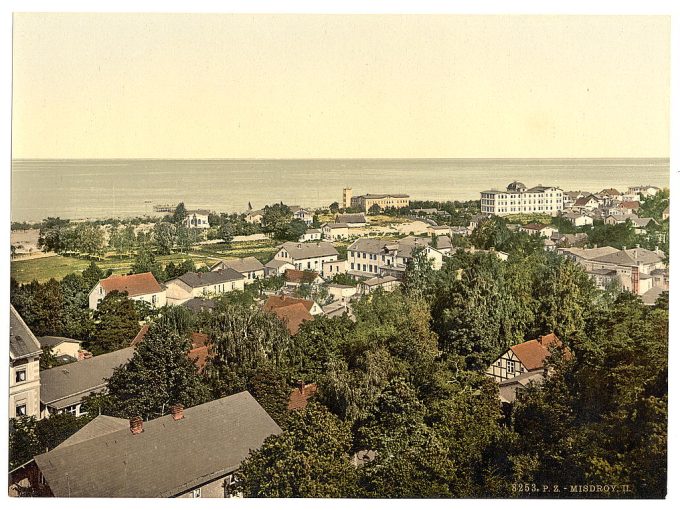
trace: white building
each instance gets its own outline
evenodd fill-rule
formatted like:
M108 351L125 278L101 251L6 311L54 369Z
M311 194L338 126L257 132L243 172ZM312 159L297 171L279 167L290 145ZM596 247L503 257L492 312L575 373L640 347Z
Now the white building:
M402 274L408 264L412 258L416 249L421 248L431 262L434 269L439 271L443 264L444 257L451 252L451 241L449 237L443 236L436 238L436 248L431 238L419 238L410 236L402 239L391 240L368 238L357 239L347 249L348 273L357 276L377 276L387 274L395 275Z
M481 214L493 214L499 216L524 213L541 213L555 215L564 209L564 203L563 192L560 188L554 187L537 186L529 189L522 183L515 181L507 186L506 191L488 190L481 192Z
M349 226L344 223L327 223L322 226L322 234L324 239L333 241L336 240L347 239L349 236Z
M347 273L348 267L347 260L337 260L335 261L325 262L323 265L322 271L321 273L322 277L329 279L334 277L337 274L342 274Z
M567 212L561 216L567 220L576 227L584 226L589 225L593 225L593 218L584 214Z
M96 310L100 302L110 293L114 291L123 292L127 292L127 297L132 300L148 302L153 308L158 308L166 305L166 290L157 281L151 272L129 275L113 275L98 282L89 294L89 309Z
M254 281L265 277L265 267L259 260L254 257L246 257L229 260L222 260L211 266L211 271L219 271L229 268L242 274L246 280L246 283L250 283Z
M210 228L208 217L211 211L205 210L200 210L196 210L186 211L186 215L184 221L184 226L188 228L192 228L205 229Z
M327 242L305 243L286 242L280 246L273 259L293 264L295 269L302 270L312 270L321 272L324 263L338 260L338 253L336 249L332 244Z
M308 229L299 239L300 242L317 241L321 240L322 236L322 231L319 229Z
M314 216L313 213L303 208L301 208L293 213L294 219L298 219L304 222L308 226L312 225Z
M40 378L39 361L42 350L38 341L26 324L12 305L10 307L9 353L10 357L9 410L9 418L15 418L23 416L32 416L40 420Z
M179 305L193 298L206 297L220 295L237 290L243 291L246 279L242 274L228 267L221 270L202 273L193 272L189 272L175 279L166 282L168 303L174 305Z

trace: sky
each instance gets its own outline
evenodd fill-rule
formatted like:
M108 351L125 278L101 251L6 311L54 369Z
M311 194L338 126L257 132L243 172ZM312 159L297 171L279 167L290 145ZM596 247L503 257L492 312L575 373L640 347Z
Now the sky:
M669 157L670 110L670 16L551 16L216 14L116 14L18 13L13 18L12 158L385 158L566 157Z

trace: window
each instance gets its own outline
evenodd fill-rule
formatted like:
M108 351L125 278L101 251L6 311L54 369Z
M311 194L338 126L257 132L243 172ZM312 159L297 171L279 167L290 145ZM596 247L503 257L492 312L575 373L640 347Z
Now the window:
M196 488L198 489L193 489L192 493L192 497L195 498L200 498L201 496L201 488Z
M153 294L155 295L152 295L152 303L154 306L157 302L157 295Z
M515 370L515 362L510 360L506 360L506 368L508 373L514 374Z
M15 416L26 416L27 414L27 409L26 404L20 404L15 407Z
M355 269L355 265L353 262L349 265L351 265L351 269L353 270Z
M78 405L76 404L67 407L63 409L63 413L66 414L71 414L69 415L77 416L77 411Z
M17 370L15 373L15 382L20 383L18 382L22 382L26 380L26 369L21 369L23 370Z

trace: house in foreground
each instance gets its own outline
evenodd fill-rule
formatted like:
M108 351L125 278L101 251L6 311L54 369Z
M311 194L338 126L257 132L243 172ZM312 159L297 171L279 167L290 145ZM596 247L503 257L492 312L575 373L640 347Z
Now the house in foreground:
M166 305L166 291L164 287L160 285L151 272L127 275L113 275L99 281L89 294L89 308L96 311L99 304L112 291L126 292L129 299L146 302L154 308L158 308Z
M299 238L299 242L318 241L322 240L322 233L321 229L309 229Z
M145 422L140 417L124 420L101 416L49 452L36 456L34 460L40 476L34 481L45 494L57 497L118 497L141 498L177 497L190 498L227 496L226 490L232 482L232 475L251 451L258 449L269 436L280 434L282 430L249 393L246 391L183 410L180 405L171 406L171 414Z
M68 413L77 417L83 414L82 405L84 399L92 394L101 393L106 389L107 379L111 377L116 368L127 363L132 357L134 353L134 347L128 347L77 362L45 370L40 373L40 401L41 417L45 418L55 414Z
M40 419L40 400L41 374L39 368L39 362L42 351L40 344L14 307L10 305L9 358L10 363L9 402L9 419L24 416L31 416Z

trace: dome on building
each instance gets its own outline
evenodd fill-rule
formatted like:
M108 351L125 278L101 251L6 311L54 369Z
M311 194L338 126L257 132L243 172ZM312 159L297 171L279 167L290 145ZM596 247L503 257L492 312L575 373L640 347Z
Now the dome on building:
M526 186L522 183L518 181L514 181L507 186L507 191L512 192L517 192L526 190Z

